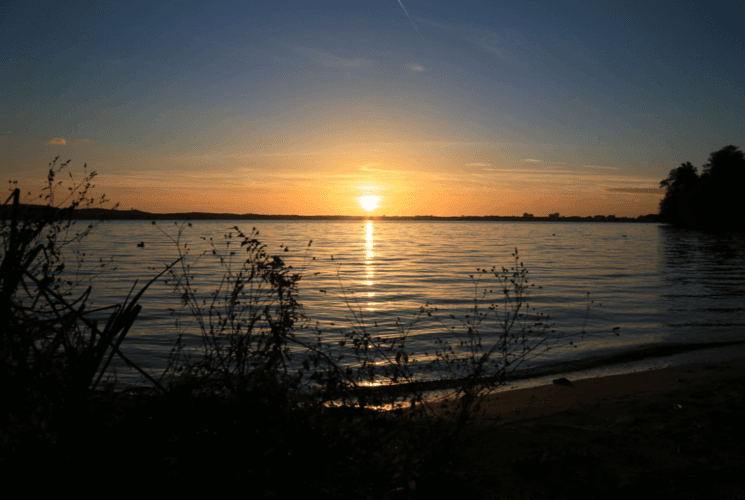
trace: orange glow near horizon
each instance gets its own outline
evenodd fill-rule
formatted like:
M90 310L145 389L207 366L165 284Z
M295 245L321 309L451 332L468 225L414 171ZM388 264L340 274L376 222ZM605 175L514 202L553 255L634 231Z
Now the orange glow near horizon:
M361 188L357 182L329 175L322 184L293 183L289 186L280 179L244 186L190 186L186 183L173 187L107 183L108 178L100 182L96 191L121 204L119 210L136 209L155 213L192 212L318 215L349 215L382 214L393 216L433 215L438 216L485 215L519 216L526 212L541 216L557 212L564 216L584 216L599 215L636 216L657 212L660 196L643 193L612 193L601 187L586 186L558 188L554 190L540 189L520 190L520 182L504 182L479 185L467 181L432 179L420 174L416 186L406 183L396 173L378 178L376 191L386 195L369 194L371 190Z
M481 162L465 162L462 151L449 151L443 146L411 143L410 151L403 152L400 144L363 147L357 144L344 145L329 151L319 149L306 155L221 157L214 160L223 162L220 170L203 172L189 168L186 160L155 158L152 162L159 169L130 171L109 165L96 180L96 192L119 204L119 210L133 209L155 213L199 212L245 214L318 216L335 215L349 216L384 215L390 217L429 215L446 217L471 216L521 216L524 212L542 216L557 212L564 216L614 215L635 217L657 212L662 193L655 181L639 175L583 167L579 158L566 166L553 167L492 154ZM20 180L29 185L43 185L45 180L39 167L32 178L27 172Z

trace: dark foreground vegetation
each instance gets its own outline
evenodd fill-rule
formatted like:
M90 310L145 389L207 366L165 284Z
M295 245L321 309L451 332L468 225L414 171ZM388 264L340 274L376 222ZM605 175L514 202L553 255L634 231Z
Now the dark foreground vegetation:
M665 196L660 203L659 216L661 221L675 226L718 231L745 231L745 199L742 195L742 188L745 184L745 157L738 147L731 145L711 153L700 176L691 162L685 162L679 167L670 171L669 177L660 182L660 187L666 188Z
M330 342L305 316L297 298L301 274L285 263L281 255L269 255L254 231L246 235L236 227L221 246L212 242L211 251L194 257L180 239L187 226L177 226L174 261L145 284L133 284L131 293L119 303L96 309L88 305L92 286L66 267L84 266L86 256L73 252L78 262L66 262L65 251L95 228L92 224L77 225L73 215L77 209L95 207L106 199L91 197L93 173L76 182L57 180L67 165L55 162L50 165L48 183L42 194L43 207L26 212L19 189L12 183L6 204L10 217L1 221L2 261L0 268L0 468L9 479L37 478L81 485L91 478L115 478L117 483L154 481L185 486L201 483L217 488L227 482L240 481L246 493L260 498L319 493L332 498L405 498L519 490L493 481L507 473L524 478L528 496L541 497L545 485L557 499L577 489L560 489L555 475L546 476L541 468L554 467L552 455L519 458L516 443L499 451L500 458L515 457L496 474L476 474L463 455L464 445L485 422L481 417L485 402L522 362L551 348L570 344L529 308L529 278L515 251L513 267L478 271L473 280L484 285L469 316L441 318L436 309L424 305L412 322L399 327L398 336L376 336L374 326L364 324L345 295L330 300L347 300L352 320L342 341ZM171 285L182 306L181 325L186 317L198 331L202 346L195 354L184 347L185 330L174 340L169 366L157 376L142 369L119 350L145 303L147 287L160 278ZM443 334L421 361L406 346L407 337L420 321L439 321ZM208 293L197 291L195 257L217 259L225 273L220 285ZM121 390L112 383L110 366L114 356L142 374L148 385ZM422 372L447 378L451 405L426 400ZM591 487L601 492L628 484L625 494L642 484L624 480ZM105 275L106 261L95 263Z

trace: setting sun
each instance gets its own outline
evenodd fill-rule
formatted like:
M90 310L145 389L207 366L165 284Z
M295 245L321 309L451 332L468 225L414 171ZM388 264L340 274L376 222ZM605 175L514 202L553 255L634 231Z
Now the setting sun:
M367 211L371 211L378 207L378 204L380 200L379 196L370 195L364 196L359 198L360 206Z

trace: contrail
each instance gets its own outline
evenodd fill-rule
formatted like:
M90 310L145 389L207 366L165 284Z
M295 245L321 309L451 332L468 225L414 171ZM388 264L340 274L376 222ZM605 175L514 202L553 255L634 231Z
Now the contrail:
M401 0L398 0L398 2L402 8L407 17L410 21L412 25L421 38L422 37L421 33L419 33L418 29L409 15L402 3Z

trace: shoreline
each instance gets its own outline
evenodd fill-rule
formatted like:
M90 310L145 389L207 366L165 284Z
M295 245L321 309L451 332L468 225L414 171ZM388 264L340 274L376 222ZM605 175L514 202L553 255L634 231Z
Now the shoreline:
M554 378L565 377L571 379L590 379L667 369L699 363L712 363L745 360L745 341L726 341L722 342L659 344L601 357L569 361L520 370L505 377L504 384L493 389L494 393L501 393L543 386L549 386ZM407 388L416 391L421 391L426 401L438 401L449 398L448 394L460 384L459 379L435 379L426 381L402 383L392 386L365 387L363 394L370 395L390 393L402 395L408 393Z
M607 377L624 374L645 372L703 363L735 362L745 359L745 341L725 341L722 342L659 344L601 357L579 360L561 362L522 370L507 376L503 385L495 388L494 393L501 393L543 386L549 386L554 378L565 377L571 380ZM363 389L368 396L378 392L395 391L405 395L407 387L412 387L416 390L421 390L426 400L437 401L447 397L451 390L459 384L454 379L436 379L432 380L399 384L395 386L384 386L370 387ZM125 378L116 382L114 388L116 392L149 388L149 384L143 381L139 383L127 383ZM134 373L133 378L139 379L142 377Z
M745 360L745 341L725 341L723 342L658 344L599 358L564 362L548 366L531 377L518 377L509 381L499 391L511 390L551 384L552 378L566 377L572 380L577 379L597 378L616 375L672 368L698 364L725 363L732 362L736 364L741 360Z
M483 415L479 418L484 421L492 421L505 423L533 419L573 410L587 410L591 408L600 413L614 414L618 402L627 402L635 399L650 400L666 395L689 391L693 389L711 390L724 379L745 379L745 359L739 362L713 363L695 363L641 371L595 377L571 379L571 386L550 383L528 388L509 389L495 392L485 398Z

